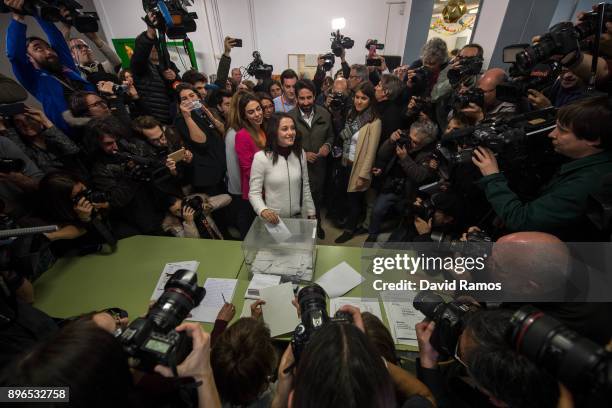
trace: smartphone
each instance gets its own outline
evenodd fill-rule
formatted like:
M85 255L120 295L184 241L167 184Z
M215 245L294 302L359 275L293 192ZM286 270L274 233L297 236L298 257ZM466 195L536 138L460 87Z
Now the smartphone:
M185 159L185 148L182 148L168 155L168 159L170 159L177 163Z
M25 112L25 104L21 103L15 103L11 104L0 104L0 116L5 117L10 117L15 115L20 114Z
M242 39L234 38L233 41L234 43L234 47L240 47L244 46L242 44Z
M373 58L367 58L366 60L366 64L367 66L371 66L380 67L382 63L382 61L381 59Z

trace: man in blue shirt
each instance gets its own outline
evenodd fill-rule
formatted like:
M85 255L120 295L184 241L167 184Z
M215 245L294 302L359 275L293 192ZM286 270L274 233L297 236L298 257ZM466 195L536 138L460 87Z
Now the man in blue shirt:
M297 74L291 69L287 69L281 73L281 82L282 94L273 100L275 107L275 112L288 112L295 108L297 103L296 99L295 88L298 78Z
M40 38L26 36L27 26L25 22L25 16L19 13L25 0L4 0L5 4L13 9L13 18L8 28L7 37L7 55L12 65L13 73L24 88L32 94L43 105L45 113L56 126L69 135L70 129L61 114L68 109L68 99L73 92L80 90L95 91L94 86L82 78L74 62L69 48L63 36L53 23L44 20L37 16L34 17L46 34L48 42Z

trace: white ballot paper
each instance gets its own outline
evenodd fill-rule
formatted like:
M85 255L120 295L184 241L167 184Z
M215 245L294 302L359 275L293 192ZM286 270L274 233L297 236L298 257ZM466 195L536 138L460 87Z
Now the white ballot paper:
M411 291L400 292L396 291L392 292L387 291L385 292L380 292L389 325L389 328L396 344L401 344L406 345L417 346L416 333L415 325L423 320L425 316L420 312L414 308L413 303L415 293Z
M231 303L237 283L237 279L208 278L204 285L206 292L205 296L200 305L190 311L191 316L186 319L187 320L211 323L214 323L219 312L225 302Z
M292 283L288 282L280 285L260 289L260 298L266 302L262 307L263 313L263 319L270 329L271 337L273 337L292 332L300 321L297 316L297 312L291 303L294 296L293 287Z
M279 217L279 224L272 224L264 221L264 225L273 238L277 243L281 243L287 241L292 235L288 228L282 219Z
M359 308L361 312L369 312L376 316L382 321L382 314L378 298L370 298L348 297L339 297L330 299L330 316L334 315L338 309L345 305L349 305L354 306Z
M267 287L279 285L281 280L281 276L275 275L261 274L255 273L245 293L245 299L260 299L260 289Z
M196 272L199 266L199 261L185 261L179 262L167 263L164 268L156 286L151 297L152 300L156 300L162 295L164 291L164 287L167 282L174 273L181 269L186 269L191 271Z
M362 283L365 279L353 268L347 263L343 261L339 264L327 272L316 281L317 284L324 288L330 298L340 297L355 287Z

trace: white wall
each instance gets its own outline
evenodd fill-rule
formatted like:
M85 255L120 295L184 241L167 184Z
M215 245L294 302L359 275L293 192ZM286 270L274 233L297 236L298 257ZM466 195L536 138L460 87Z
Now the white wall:
M366 52L365 43L368 38L375 38L382 42L387 34L387 46L383 53L390 55L402 55L409 14L400 15L402 4L392 4L390 14L387 0L195 0L193 10L198 13L198 31L189 36L194 43L200 69L209 74L216 72L217 61L215 57L222 53L221 39L226 35L243 39L243 48L232 50L232 66L246 66L252 61L252 52L256 49L260 51L264 62L274 65L274 73L278 74L287 67L287 54L315 54L330 52L331 18L344 17L348 23L342 32L355 40L355 47L347 52L347 59L350 63L363 62ZM119 38L134 37L146 28L140 19L144 14L139 0L93 0L102 20L108 38Z
M487 69L494 51L507 8L510 0L486 0L481 3L479 11L480 13L472 38L471 42L480 44L483 48L484 52L484 58L483 69Z

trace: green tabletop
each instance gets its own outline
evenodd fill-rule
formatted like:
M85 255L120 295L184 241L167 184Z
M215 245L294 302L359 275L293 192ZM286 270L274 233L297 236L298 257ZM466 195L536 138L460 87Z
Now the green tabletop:
M236 307L235 321L240 317L244 302L244 295L249 283L249 275L243 261L241 242L165 237L135 236L120 241L115 253L62 258L54 266L35 282L35 306L54 317L67 317L110 307L119 307L127 310L131 318L142 315L146 312L153 290L166 263L193 260L199 261L198 278L201 285L208 278L237 278L238 282L232 302ZM318 246L314 280L344 260L355 269L361 272L362 249L357 247L335 246ZM362 291L357 287L344 296L360 297ZM398 349L414 351L413 347L397 345ZM382 303L380 301L384 324L388 324ZM211 330L212 324L203 324L207 330Z

